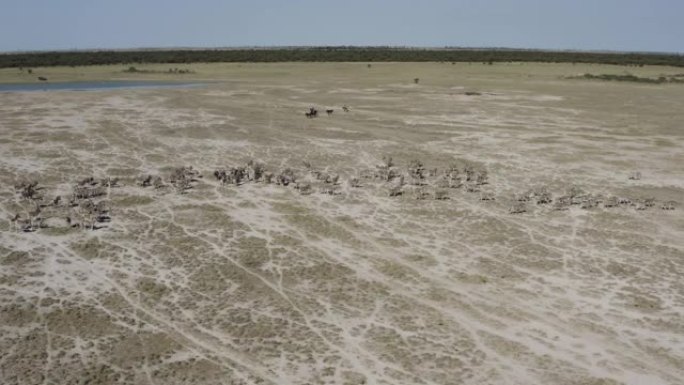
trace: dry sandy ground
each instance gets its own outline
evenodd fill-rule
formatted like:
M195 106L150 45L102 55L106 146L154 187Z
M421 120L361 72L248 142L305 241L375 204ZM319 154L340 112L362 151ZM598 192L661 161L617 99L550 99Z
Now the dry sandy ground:
M639 212L632 206L557 211L532 203L523 215L507 213L516 193L545 185L557 198L572 185L594 194L684 202L684 87L564 80L559 76L626 71L621 67L550 65L385 64L302 64L189 66L198 73L183 79L218 80L198 88L0 94L0 383L10 384L681 384L684 373L684 210L663 211L658 205ZM28 233L14 231L9 217L27 205L15 192L14 184L26 178L41 181L44 196L67 195L77 178L119 176L123 185L108 190L113 220L96 231L55 226ZM400 168L416 157L433 169L469 162L489 172L490 183L481 187L497 199L481 203L479 194L451 188L449 201L417 200L410 193L391 199L383 182L365 178L357 189L343 182L381 162L382 155L392 155ZM340 195L301 195L294 188L260 183L224 187L211 176L213 169L246 163L250 159L262 160L273 172L290 166L306 178L303 162L341 175ZM146 173L167 177L173 167L192 165L204 175L187 193L136 186L135 179ZM118 70L100 68L35 70L59 78L120 77ZM307 120L302 113L311 105L336 108L333 115ZM641 171L642 180L628 180L631 171ZM653 67L638 71L677 71ZM0 77L14 79L8 69Z

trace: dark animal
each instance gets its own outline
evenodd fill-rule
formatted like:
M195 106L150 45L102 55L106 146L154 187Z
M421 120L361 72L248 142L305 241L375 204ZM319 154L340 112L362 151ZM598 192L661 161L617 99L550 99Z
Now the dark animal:
M344 112L348 112L350 111L349 107L345 105L345 106L342 107L342 108Z
M307 111L305 114L306 117L311 118L317 117L318 111L313 107L311 107L308 113Z
M37 78L41 81L45 81L49 80L45 77L40 76L40 77Z
M93 177L88 177L78 181L78 186L84 186L89 185L93 186L97 184L97 183Z
M151 175L147 175L140 181L139 185L143 187L147 187L151 185L152 183L153 176Z
M333 109L326 109L326 112L328 116L332 115L334 111Z

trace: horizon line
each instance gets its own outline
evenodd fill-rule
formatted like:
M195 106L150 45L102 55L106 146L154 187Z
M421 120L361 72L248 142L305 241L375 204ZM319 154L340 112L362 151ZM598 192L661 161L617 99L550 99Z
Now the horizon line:
M215 46L211 47L193 46L174 46L107 48L76 48L0 51L0 54L25 54L58 53L116 52L149 51L200 51L207 50L218 51L241 50L277 50L300 49L380 49L403 50L420 50L447 51L451 50L456 51L460 50L483 51L489 50L496 51L522 51L555 52L595 53L614 54L636 54L659 55L684 55L684 52L670 51L650 51L595 49L573 49L551 48L528 48L492 46L475 47L463 46L424 46L380 45L276 45L272 46L264 45L246 45L244 46Z

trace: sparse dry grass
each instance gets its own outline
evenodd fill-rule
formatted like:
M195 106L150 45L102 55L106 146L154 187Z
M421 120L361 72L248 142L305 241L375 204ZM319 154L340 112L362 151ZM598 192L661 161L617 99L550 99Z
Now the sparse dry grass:
M575 184L594 194L684 200L684 135L682 131L684 86L566 81L573 73L620 73L621 67L526 64L400 64L283 64L192 65L183 79L215 81L201 88L0 94L0 238L0 376L6 384L89 382L93 383L244 384L262 383L541 384L675 384L683 378L684 222L681 209L636 211L632 206L561 211L530 203L528 212L517 216L507 212L515 194L545 185L556 197ZM12 187L20 178L40 179L48 195L69 193L72 182L89 175L121 177L123 186L111 189L112 221L98 231L67 230L15 233L5 219L19 205ZM480 187L497 198L483 203L479 194L450 188L450 200L416 200L413 191L392 199L381 181L361 177L361 188L350 188L345 181L380 163L387 154L401 167L420 158L428 169L469 163L489 171L489 183ZM224 187L210 176L213 169L246 163L250 159L262 160L270 171L290 167L305 176L303 161L342 175L341 195L300 195L294 188L258 183ZM166 176L182 165L192 165L205 175L186 193L136 186L136 177L147 174ZM122 66L36 69L53 80L120 79ZM335 108L333 116L307 120L302 113L311 105ZM629 70L641 76L675 73L676 69L647 67ZM26 81L5 68L0 81ZM636 169L643 173L641 181L627 179ZM151 72L169 67L139 66ZM135 77L156 79L150 72Z

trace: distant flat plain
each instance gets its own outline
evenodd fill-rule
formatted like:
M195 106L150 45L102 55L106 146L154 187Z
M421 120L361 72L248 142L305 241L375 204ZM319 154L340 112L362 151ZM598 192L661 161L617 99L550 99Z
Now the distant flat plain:
M0 93L0 383L14 384L678 384L684 374L684 208L636 210L632 205L556 211L530 201L526 214L509 214L509 208L525 190L546 187L556 198L574 186L596 196L684 202L684 85L566 79L583 74L677 75L680 68L558 64L404 63L244 63L240 64L135 65L146 73L123 73L129 66L62 67L0 70L0 83L36 82L39 75L51 82L112 80L206 82L194 88ZM27 208L12 186L23 180L39 180L45 197L68 196L75 181L88 176L121 178L121 186L108 189L112 220L97 231L54 227L26 233L14 231L10 216ZM386 183L369 176L388 154L402 171L411 160L420 159L429 170L469 164L488 172L489 180L480 193L450 188L448 200L416 200L414 190L390 199ZM224 187L211 176L214 169L243 164L258 159L274 172L290 167L303 179L312 179L304 161L320 171L340 174L339 195L301 195L295 188L257 183ZM192 166L204 176L186 193L137 186L138 177L150 174L168 179L173 167ZM334 109L334 114L307 120L303 114L311 106ZM358 175L362 187L352 188L346 181ZM188 74L167 73L169 68L190 69ZM481 201L481 192L493 195L495 201ZM628 179L637 170L641 180Z

